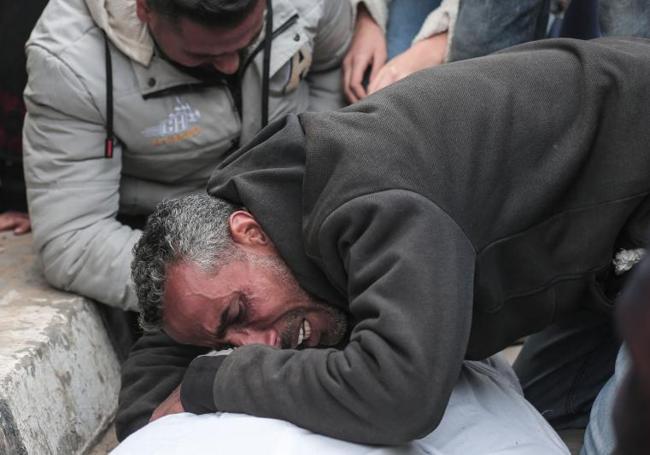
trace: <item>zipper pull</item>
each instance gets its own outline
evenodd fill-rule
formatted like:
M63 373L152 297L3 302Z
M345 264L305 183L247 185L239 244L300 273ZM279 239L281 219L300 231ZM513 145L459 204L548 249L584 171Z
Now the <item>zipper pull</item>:
M105 141L105 152L104 154L105 158L113 158L113 151L114 143L112 138L107 138Z

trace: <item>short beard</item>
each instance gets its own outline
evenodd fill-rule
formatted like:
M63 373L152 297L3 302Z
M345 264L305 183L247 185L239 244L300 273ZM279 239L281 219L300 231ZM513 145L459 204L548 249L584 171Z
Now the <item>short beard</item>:
M320 344L324 346L335 346L342 342L347 333L348 323L348 318L344 312L337 308L320 301L316 300L316 303L323 306L333 320L333 329L327 332L321 334Z
M303 295L304 299L320 307L330 316L332 329L322 333L318 345L328 347L337 345L342 342L347 332L348 324L348 319L346 313L336 307L316 298L302 288L286 263L279 255L262 255L245 253L248 261L255 265L270 269L278 276L281 283L286 286L292 289L292 291ZM283 348L290 347L292 337L292 333L281 333L281 344ZM303 312L299 311L294 317L304 318ZM288 324L291 328L294 324Z
M167 56L160 46L156 43L154 37L154 42L156 47L156 51L160 57L182 72L191 76L207 84L227 83L235 81L238 77L236 73L231 75L221 73L212 66L207 64L196 66L186 66L179 63ZM243 51L240 51L240 62L244 62L244 55ZM154 36L149 28L149 36Z

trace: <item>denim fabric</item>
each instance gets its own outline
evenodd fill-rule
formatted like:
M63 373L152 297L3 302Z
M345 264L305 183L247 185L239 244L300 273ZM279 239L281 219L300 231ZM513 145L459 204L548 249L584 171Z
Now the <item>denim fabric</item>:
M604 455L612 453L615 441L612 420L613 402L619 382L625 371L628 362L614 329L611 317L589 311L583 311L528 338L514 366L523 388L525 397L535 406L556 430L587 428L581 455Z
M615 373L608 381L599 394L592 408L589 422L584 439L584 445L579 455L609 455L614 453L616 442L612 412L614 408L615 400L624 378L631 366L631 360L628 352L626 348L622 347L619 352L616 362Z
M497 2L490 0L461 0L454 37L450 51L450 62L485 55L518 44L545 37L549 16L550 0L501 0ZM645 0L600 0L598 7L598 25L603 36L636 36L650 38L650 3ZM581 4L588 6L597 2L581 0ZM589 24L592 30L597 29L593 24Z
M634 36L650 38L650 3L646 0L600 0L599 11L600 25L603 36Z
M545 37L549 14L549 0L502 0L498 1L488 0L461 0L453 39L450 51L450 61L461 60L486 55L504 48Z
M556 430L583 428L587 426L593 402L604 386L614 373L615 360L619 350L620 343L614 329L611 317L585 310L577 313L528 338L514 366L527 399L540 411Z
M440 5L441 0L394 0L390 3L389 10L389 17L387 25L387 35L388 57L389 59L405 51L410 47L413 39L420 29L428 14Z

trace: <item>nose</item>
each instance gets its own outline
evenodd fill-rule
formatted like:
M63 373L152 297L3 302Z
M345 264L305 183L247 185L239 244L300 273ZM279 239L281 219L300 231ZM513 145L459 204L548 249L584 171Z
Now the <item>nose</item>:
M237 346L241 346L253 344L261 344L270 346L279 347L279 340L277 332L272 329L259 330L245 329L232 334L230 338L230 344Z
M215 69L220 72L224 74L232 74L236 73L239 67L240 62L240 58L237 52L221 55L214 60L213 60L212 64Z

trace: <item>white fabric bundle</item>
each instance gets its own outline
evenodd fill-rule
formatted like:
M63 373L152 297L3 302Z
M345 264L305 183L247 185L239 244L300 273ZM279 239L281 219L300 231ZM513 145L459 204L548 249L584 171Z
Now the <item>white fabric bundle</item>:
M316 434L284 421L227 413L208 414L199 416L187 413L166 416L148 425L125 440L112 454L199 455L205 454L272 455L336 454L345 455L442 455L495 454L540 455L569 454L568 449L544 419L523 397L513 371L503 360L494 357L484 362L465 362L459 381L452 394L445 416L437 429L426 437L402 446L390 447L370 446L351 443Z

